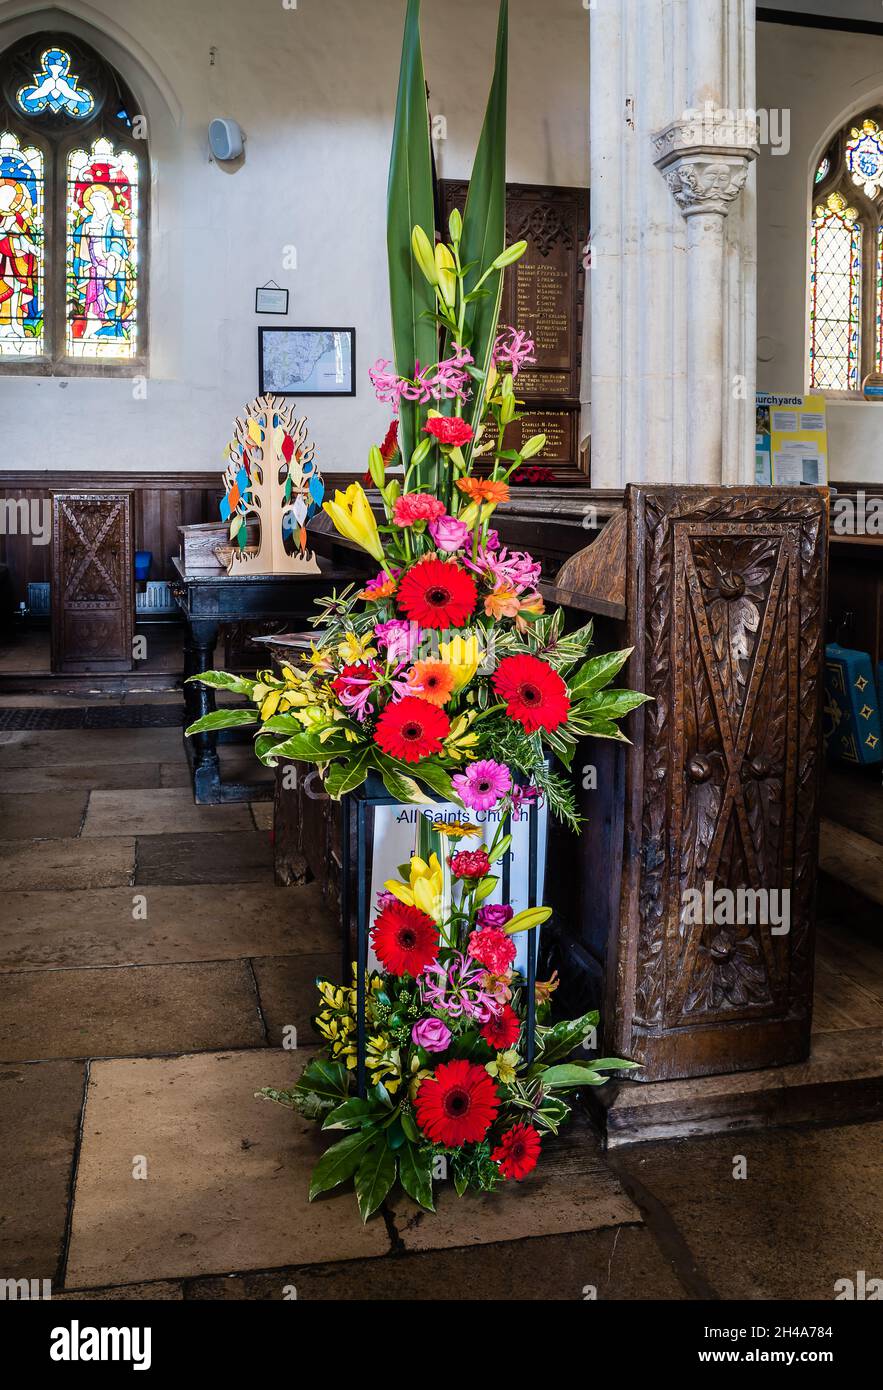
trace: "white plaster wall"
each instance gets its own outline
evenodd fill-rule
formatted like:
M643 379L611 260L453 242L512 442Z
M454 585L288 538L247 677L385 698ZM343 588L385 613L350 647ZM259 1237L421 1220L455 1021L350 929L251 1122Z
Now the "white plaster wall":
M762 23L758 25L757 107L790 112L790 150L777 156L765 146L757 163L758 195L758 389L779 392L803 391L806 381L806 273L810 178L832 133L864 106L883 101L883 37ZM830 480L883 482L883 404L833 399L828 405Z
M151 214L150 375L145 399L134 398L131 380L0 377L5 447L0 466L10 468L219 469L234 415L257 390L257 324L350 325L357 327L357 396L353 399L304 399L324 470L361 468L388 423L387 408L376 403L366 372L376 358L391 355L385 245L386 182L405 3L399 0L242 0L66 0L41 15L93 41L122 70L150 119L153 182ZM509 180L583 186L588 184L588 14L576 0L511 0ZM492 72L497 0L427 0L422 31L433 113L447 119L447 139L435 145L440 177L468 177ZM230 173L209 161L206 125L217 114L238 119L248 137L243 166ZM288 319L255 317L254 289L272 278L292 291ZM0 46L37 26L29 0L0 3ZM297 247L297 271L283 270L284 247Z

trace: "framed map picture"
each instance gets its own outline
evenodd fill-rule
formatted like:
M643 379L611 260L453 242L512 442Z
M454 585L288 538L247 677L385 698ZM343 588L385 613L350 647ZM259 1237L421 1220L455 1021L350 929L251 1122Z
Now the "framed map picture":
M355 328L318 328L260 327L259 331L259 395L274 394L284 396L355 396Z

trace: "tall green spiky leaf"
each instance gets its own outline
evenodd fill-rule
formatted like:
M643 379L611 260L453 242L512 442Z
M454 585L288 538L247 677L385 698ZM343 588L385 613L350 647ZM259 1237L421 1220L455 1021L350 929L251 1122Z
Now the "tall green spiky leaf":
M466 280L466 290L471 290L481 275L504 249L506 236L506 155L508 56L508 0L500 0L495 69L483 127L474 163L464 215L460 255L463 264L475 263ZM466 337L477 368L485 375L489 367L500 307L504 271L491 275L482 288L490 292L467 306ZM482 404L480 388L476 387L469 409L470 422L476 428Z
M421 225L430 242L434 244L435 222L429 117L419 27L420 0L408 0L388 187L388 248L391 308L395 366L399 375L413 377L416 360L424 366L437 362L437 330L432 315L435 310L435 291L425 278L412 255L411 240L414 225ZM403 460L407 464L416 442L417 406L401 401L399 439Z

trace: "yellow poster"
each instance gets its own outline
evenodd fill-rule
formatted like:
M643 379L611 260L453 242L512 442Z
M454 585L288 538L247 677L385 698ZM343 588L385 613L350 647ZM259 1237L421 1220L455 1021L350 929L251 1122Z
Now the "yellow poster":
M825 398L820 395L780 395L769 393L758 393L756 399L756 433L755 480L758 484L789 485L826 485L828 480L828 454Z

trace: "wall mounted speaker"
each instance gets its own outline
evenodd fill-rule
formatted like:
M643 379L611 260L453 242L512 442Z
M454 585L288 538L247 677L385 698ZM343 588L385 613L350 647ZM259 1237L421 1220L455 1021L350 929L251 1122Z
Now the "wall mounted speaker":
M243 134L241 128L235 120L224 118L215 118L209 123L208 134L209 145L212 156L218 161L231 161L241 156L243 149Z

